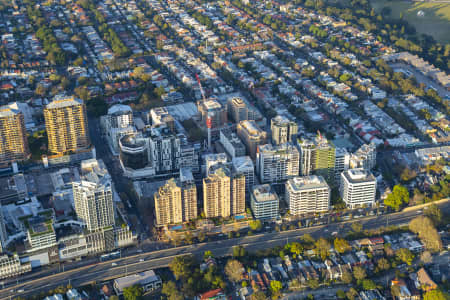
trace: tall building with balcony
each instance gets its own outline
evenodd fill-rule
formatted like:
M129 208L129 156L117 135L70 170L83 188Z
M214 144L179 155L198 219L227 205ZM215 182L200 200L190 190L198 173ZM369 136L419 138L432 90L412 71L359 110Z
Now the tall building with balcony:
M180 223L189 221L197 217L197 191L192 177L190 181L185 179L183 181L172 178L167 181L165 185L159 188L157 193L154 194L155 206L156 224L160 226Z
M245 102L242 98L238 97L233 97L228 100L228 110L234 122L239 123L239 122L244 120L248 120L248 110L247 106Z
M335 157L335 165L334 169L335 173L334 178L335 176L335 182L339 184L340 183L341 175L342 172L348 170L350 166L350 155L346 149L344 148L336 148Z
M251 189L251 188L255 183L255 175L254 166L253 162L249 156L239 156L232 159L233 172L236 174L241 174L245 176L245 180L246 192L249 193Z
M107 115L102 116L100 120L103 131L105 134L113 154L116 154L120 152L119 143L120 138L126 135L132 134L136 132L133 121L133 115L131 107L127 105L117 104L109 108Z
M314 140L297 140L300 148L300 174L303 176L314 174L322 176L331 186L334 182L335 174L335 167L336 151L334 145L323 136L319 134Z
M240 122L237 126L237 134L241 139L246 147L247 152L252 159L255 159L258 145L262 145L266 143L267 137L267 133L259 128L254 121L250 121L246 120Z
M286 195L285 193L286 202L289 206L290 213L293 215L298 215L328 211L330 207L330 189L323 177L313 175L309 176L296 177L289 179L286 183Z
M88 133L88 126L85 106L82 100L74 97L68 97L66 98L60 98L56 99L47 105L44 109L44 114L46 127L48 138L48 150L52 153L58 155L70 154L82 150L88 149L90 145L90 141Z
M102 160L93 159L82 161L81 166L81 176L80 181L72 183L72 188L75 210L77 216L79 220L85 223L86 227L89 231L94 231L114 226L115 222L112 180Z
M0 165L28 159L30 155L29 151L23 114L11 105L0 106Z
M288 143L280 145L274 145L268 144L260 146L257 154L256 165L256 170L261 183L279 183L298 175L299 171L299 153L296 147Z
M298 130L298 126L296 122L288 119L287 116L279 115L271 119L271 121L272 143L277 145L287 143L287 142L294 143Z
M205 168L205 177L208 177L211 171L213 166L219 165L227 165L227 157L225 153L210 153L212 154L207 154L203 156Z
M211 171L208 177L203 179L203 200L205 216L208 218L217 217L229 217L232 215L240 214L245 212L245 177L240 174L233 175L228 168L222 165L215 165Z
M251 203L251 207L253 214L256 219L260 219L264 220L277 218L279 214L279 198L277 194L272 190L270 184L264 184L262 185L257 185L252 187L252 191L250 195Z
M358 169L352 169L342 172L341 177L340 192L343 200L349 208L354 208L366 206L372 206L375 204L376 190L376 180L374 176L368 171L360 168Z

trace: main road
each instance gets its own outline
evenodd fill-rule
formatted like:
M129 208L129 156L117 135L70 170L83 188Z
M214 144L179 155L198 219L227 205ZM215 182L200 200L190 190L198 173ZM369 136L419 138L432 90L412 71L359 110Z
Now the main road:
M12 284L4 289L0 290L0 299L6 299L19 296L26 297L63 285L70 284L75 287L95 282L99 282L150 269L165 267L177 256L191 254L201 258L205 251L210 250L217 257L232 255L232 247L240 245L251 251L275 247L296 240L306 233L316 237L330 237L334 231L342 237L351 230L351 224L357 220L279 232L278 232L272 232L232 239L217 241L148 252L144 249L142 253L110 261L97 263L54 274L26 280L17 284ZM358 221L362 223L364 229L373 229L388 225L401 225L406 224L417 215L422 214L421 210L417 209L393 214L363 218ZM441 210L448 210L450 206L448 202L440 204Z

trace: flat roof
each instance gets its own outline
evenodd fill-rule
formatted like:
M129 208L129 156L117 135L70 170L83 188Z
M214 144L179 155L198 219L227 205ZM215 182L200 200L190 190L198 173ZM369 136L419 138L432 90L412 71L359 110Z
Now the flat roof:
M123 291L124 288L135 285L136 284L144 285L149 283L158 281L160 280L159 276L155 274L156 273L152 270L148 270L148 271L138 273L115 279L114 281L114 285L119 291Z
M272 190L270 185L268 184L264 184L260 185L257 185L253 186L252 193L253 199L257 202L280 201L279 200L278 195L273 191Z
M58 99L53 101L46 106L46 109L51 109L67 107L71 106L82 105L83 103L83 101L81 99L73 97L62 98L64 99Z
M304 190L315 189L325 188L329 189L329 187L325 180L322 176L312 175L310 176L300 176L289 179L287 183L291 186L293 190L298 191Z
M372 173L366 170L361 168L356 168L358 169L351 169L344 172L343 173L346 178L349 182L355 183L364 182L374 181L376 180Z

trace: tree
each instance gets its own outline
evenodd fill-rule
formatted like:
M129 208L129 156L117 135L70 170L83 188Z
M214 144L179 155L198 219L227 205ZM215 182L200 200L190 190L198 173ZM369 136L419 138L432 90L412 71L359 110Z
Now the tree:
M251 296L251 300L266 300L267 298L264 292L260 291L257 292L252 294Z
M430 252L431 251L425 251L420 255L420 259L424 264L428 264L432 262L432 256Z
M367 274L366 275L366 271L363 267L359 266L355 266L353 269L353 275L356 280L362 280L366 278Z
M380 258L377 263L377 266L380 271L384 271L389 269L390 268L390 264L388 260L385 258Z
M352 223L351 227L353 231L357 233L361 232L363 227L361 223L359 222L355 222L353 223Z
M191 275L191 269L194 263L194 260L192 256L186 255L184 256L179 256L175 257L171 263L169 265L170 270L172 271L176 278L176 279L183 278L189 276L190 273Z
M346 294L347 298L351 300L354 300L355 298L358 294L358 292L353 287L349 289Z
M238 261L234 259L229 259L226 264L225 269L225 273L231 281L236 282L240 281L242 278L243 269L243 265Z
M425 216L429 217L433 222L435 226L438 226L442 220L442 212L437 205L433 204L431 206L430 205L426 211L425 209Z
M291 245L290 249L291 253L298 255L300 255L302 253L304 249L302 245L301 244L297 242L293 242Z
M343 283L348 284L352 283L353 279L353 277L351 273L345 270L344 270L342 274L342 275L341 279Z
M414 255L409 249L405 248L400 248L402 249L397 250L396 255L397 258L408 265L411 265L413 260L414 260Z
M320 256L322 260L324 260L328 257L331 246L329 242L325 239L323 238L321 238L315 242L315 253Z
M364 279L362 282L362 286L364 290L372 290L376 288L376 284L370 279Z
M317 289L319 286L319 281L316 279L313 278L309 280L308 281L307 283L309 288L313 289Z
M335 238L334 243L334 247L339 253L343 253L349 251L351 248L347 240L340 238Z
M259 220L252 220L249 225L251 230L256 231L260 230L262 227L261 221Z
M304 234L301 238L302 241L307 244L313 244L315 240L314 240L310 234Z
M282 288L282 284L281 282L276 280L272 280L271 282L270 280L270 288L273 294L274 293L278 293Z
M140 298L143 294L143 288L138 285L134 285L123 289L123 295L125 300L135 300L140 299Z
M234 246L233 249L233 257L242 257L246 255L246 252L244 247L240 246Z
M427 249L433 252L440 251L442 248L442 241L432 221L427 217L423 216L419 216L410 221L409 228L412 232L417 234Z
M180 300L184 299L184 297L179 290L176 285L173 281L169 281L164 283L163 282L162 293L166 296L168 300Z
M206 259L212 257L213 257L213 255L211 251L209 250L208 250L204 252L204 258Z
M43 85L39 84L38 84L35 91L36 94L42 97L43 96L44 96L46 92L46 89Z
M438 289L434 290L432 290L425 293L423 299L426 300L448 300L450 299L450 295Z
M384 201L385 205L390 207L397 211L400 209L401 205L409 203L409 193L406 187L399 185L395 185L392 192L388 195Z
M340 299L345 299L346 297L346 295L344 291L340 289L338 289L336 293L337 298Z

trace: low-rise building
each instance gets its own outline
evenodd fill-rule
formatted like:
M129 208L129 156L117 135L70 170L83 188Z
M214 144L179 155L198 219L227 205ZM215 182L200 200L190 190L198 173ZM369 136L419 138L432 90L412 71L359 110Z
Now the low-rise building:
M10 277L17 276L25 273L31 271L31 265L29 262L25 263L21 263L21 262L17 254L16 254L12 256L8 256L7 254L3 254L5 255L0 256L0 279L2 279Z
M144 292L144 293L153 291L159 289L162 285L162 280L158 275L154 274L156 273L152 270L147 271L131 275L115 279L113 285L114 289L118 295L122 295L125 288L132 286L137 285L141 286Z

